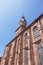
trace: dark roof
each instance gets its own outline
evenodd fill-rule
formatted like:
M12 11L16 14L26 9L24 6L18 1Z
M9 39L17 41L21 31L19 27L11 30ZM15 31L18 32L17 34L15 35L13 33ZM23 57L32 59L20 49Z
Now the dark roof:
M22 20L23 18L25 23L27 23L25 17L26 16L22 16L20 21L18 21L20 22L18 23L23 22Z
M26 27L28 28L26 28L17 36L6 45L6 47L12 42L20 35L27 29L35 23L36 23L36 21L42 17L43 17L43 12L39 17L32 22L29 26Z
M0 57L0 62L2 58L3 57Z
M16 29L15 32L17 32L20 27L24 27L26 26L22 26L22 25Z

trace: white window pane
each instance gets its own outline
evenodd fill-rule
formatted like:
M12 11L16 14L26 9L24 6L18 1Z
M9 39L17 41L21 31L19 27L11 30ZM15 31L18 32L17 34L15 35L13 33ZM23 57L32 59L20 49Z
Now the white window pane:
M34 27L33 32L34 30L34 36L35 38L39 36L40 34L40 33L37 27Z

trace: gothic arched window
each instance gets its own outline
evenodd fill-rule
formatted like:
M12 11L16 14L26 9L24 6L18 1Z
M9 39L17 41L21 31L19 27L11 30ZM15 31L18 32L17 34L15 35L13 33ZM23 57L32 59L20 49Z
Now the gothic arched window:
M17 65L19 65L20 59L20 42L21 44L20 39L18 39L18 47L17 51L18 49L17 54Z
M28 44L28 34L26 32L24 38L25 45Z
M37 47L38 51L38 55L40 60L40 65L43 65L43 48L40 42Z
M27 47L24 51L24 65L28 65L28 50Z
M36 25L33 29L33 33L35 39L36 38L40 35L40 33L38 29Z
M20 43L21 43L19 38L18 43L18 54L20 54Z

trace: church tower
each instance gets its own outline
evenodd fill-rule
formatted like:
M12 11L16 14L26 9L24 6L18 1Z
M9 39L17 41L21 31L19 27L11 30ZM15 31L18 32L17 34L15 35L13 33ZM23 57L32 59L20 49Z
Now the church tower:
M15 32L16 32L16 37L18 35L26 28L27 24L26 20L24 16L22 16L18 24L18 27Z
M7 44L2 58L0 58L0 65L43 65L43 14L40 16L35 20L28 26L27 27L27 23L26 20L24 16L22 16L18 24L18 27L16 31L16 36L13 38L15 39L13 39Z

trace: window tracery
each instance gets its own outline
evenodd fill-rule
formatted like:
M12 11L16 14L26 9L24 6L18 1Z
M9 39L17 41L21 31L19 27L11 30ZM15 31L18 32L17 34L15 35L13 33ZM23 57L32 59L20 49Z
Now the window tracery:
M24 51L24 65L28 65L28 50L27 47Z
M40 33L38 29L36 25L33 29L33 33L35 39L36 38L40 35Z
M28 44L28 34L26 32L24 38L25 45Z
M17 65L19 65L20 59L20 39L18 39L18 47L17 51L18 49L17 54Z
M41 42L40 42L37 47L38 51L38 55L40 60L40 65L43 65L43 48L41 44Z

